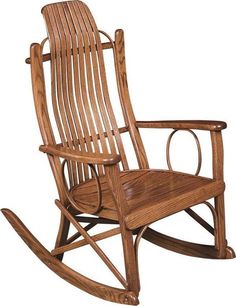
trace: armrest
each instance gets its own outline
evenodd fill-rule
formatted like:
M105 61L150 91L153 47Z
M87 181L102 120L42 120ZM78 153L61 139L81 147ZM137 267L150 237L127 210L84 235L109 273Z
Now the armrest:
M78 150L63 147L59 145L41 145L39 148L40 151L45 153L63 158L78 162L89 164L96 164L109 165L116 164L121 160L120 155L116 154L90 153L86 152L82 152Z
M213 131L220 131L226 128L227 126L226 122L220 121L214 121L194 120L174 120L172 121L136 121L136 126L139 128L163 128L184 129L195 129Z

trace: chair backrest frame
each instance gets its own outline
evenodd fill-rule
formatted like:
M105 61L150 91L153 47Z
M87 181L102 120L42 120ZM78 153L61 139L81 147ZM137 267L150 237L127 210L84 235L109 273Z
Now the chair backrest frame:
M139 168L149 168L146 154L139 131L136 125L136 121L132 107L129 92L127 78L125 57L124 34L123 30L116 30L114 43L105 32L99 31L87 6L82 1L68 1L48 5L44 7L42 11L48 27L48 33L50 44L50 53L43 55L43 49L44 43L31 45L30 61L32 74L32 82L36 112L40 129L44 144L56 144L48 110L44 74L43 62L50 61L51 65L52 89L52 98L54 113L63 145L83 151L91 151L107 153L109 152L121 154L123 170L127 170L128 166L120 134L124 132L129 132L137 158ZM107 86L105 66L103 56L103 49L112 49L113 51L118 90L125 123L125 127L118 128L112 107ZM68 167L71 187L89 178L88 166L70 163ZM66 198L61 187L63 183L60 178L61 164L59 158L48 156L59 190L60 197ZM99 33L104 34L109 40L106 44L101 42ZM99 175L104 175L104 169L97 167ZM71 37L72 29L69 27L73 27L74 32L77 26L77 32ZM76 74L76 66L79 70Z

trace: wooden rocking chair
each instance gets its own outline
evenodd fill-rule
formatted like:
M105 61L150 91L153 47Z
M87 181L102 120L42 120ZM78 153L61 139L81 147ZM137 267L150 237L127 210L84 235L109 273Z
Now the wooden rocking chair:
M73 285L91 294L106 300L124 304L137 305L140 288L137 259L139 242L143 238L161 247L187 255L205 258L223 259L235 257L234 250L227 245L225 233L223 162L223 148L221 130L226 129L226 123L219 121L136 121L131 105L127 82L124 42L124 34L122 30L116 30L114 42L104 31L99 31L87 6L81 1L70 1L46 5L42 10L47 26L48 36L41 44L35 43L31 45L30 56L26 61L31 66L34 101L39 125L44 145L39 150L47 154L58 189L59 197L55 202L61 213L61 219L55 247L51 252L44 248L13 212L7 209L1 211L16 231L34 253L54 272ZM122 288L116 288L96 282L76 272L62 262L64 253L89 244L121 283ZM215 245L203 245L179 240L162 234L151 229L149 225L156 221L174 214L183 210L215 237ZM199 165L195 175L172 171L169 155L169 148L172 136L179 130L189 131L194 137L198 145ZM139 131L140 128L174 129L167 142L167 158L169 170L150 169L145 151ZM125 127L118 127L109 95L103 53L104 48L113 50L118 90L125 122ZM120 273L96 242L121 233L124 257L126 277ZM210 131L213 153L213 179L199 176L201 164L201 151L199 141L193 129ZM121 133L129 133L139 166L139 170L130 170L121 138ZM47 107L43 63L49 61L51 69L51 81L52 115ZM192 206L203 203L210 209L213 216L214 228L193 210ZM92 236L87 233L97 224L116 224L115 228ZM44 43L49 39L50 53L43 54ZM71 223L77 231L74 235L67 237ZM102 43L100 36L106 37L106 42ZM214 206L207 201L214 198Z

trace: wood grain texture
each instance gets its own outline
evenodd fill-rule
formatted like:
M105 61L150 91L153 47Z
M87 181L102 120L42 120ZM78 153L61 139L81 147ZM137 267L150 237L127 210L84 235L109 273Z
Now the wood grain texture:
M55 118L63 146L71 149L76 148L82 152L95 153L106 153L119 154L121 157L121 162L123 169L128 169L128 166L122 142L111 103L107 84L105 67L100 36L93 18L89 10L85 4L79 1L70 1L60 3L50 4L44 7L42 11L47 25L51 56L51 71L52 85L51 89L54 113ZM88 179L91 175L86 164L78 164L70 163L70 169L69 173L71 186ZM104 174L103 167L98 166L98 174ZM82 144L82 139L87 141ZM104 136L105 132L107 137Z
M67 148L65 147L48 145L48 146L43 145L38 149L42 152L46 153L50 155L57 156L66 159L88 164L97 164L110 165L118 163L120 160L120 156L117 154L92 153L82 152L78 150L74 149Z
M201 130L216 131L220 131L224 129L226 129L227 125L225 122L221 121L191 120L174 120L170 121L137 121L135 125L139 128L163 128L184 129L196 129Z
M68 240L67 240L70 228L70 223L68 219L67 220L63 214L61 214L60 223L56 240L55 244L55 248L57 248L64 245L68 243ZM63 260L64 253L60 253L55 257L61 261Z
M56 200L55 202L57 206L61 211L66 218L70 221L77 230L79 232L80 232L84 239L86 239L88 243L107 266L114 275L121 283L126 289L127 285L126 281L111 261L98 245L91 237L83 227L78 223L74 217L60 202L61 201Z
M125 133L129 131L128 127L122 127L118 128L120 134ZM86 143L86 139L84 138L80 139L78 139L77 138L76 143L79 143L79 145L81 140L83 142ZM107 133L105 132L104 131L103 135L105 138L108 137ZM101 138L99 134L98 135L97 133L96 137L99 141ZM111 131L112 135L115 135L115 133L112 129ZM90 140L92 143L93 139L92 136L90 136ZM63 146L62 142L61 144L56 144L62 146ZM68 143L65 144L69 145Z
M193 210L190 208L188 208L185 210L188 215L189 215L197 222L203 227L210 233L213 235L214 235L215 231L213 227L201 217Z
M115 47L114 51L117 80L118 88L120 99L121 104L126 126L129 126L129 131L134 148L138 162L140 168L149 168L148 160L142 140L138 129L135 123L136 121L131 102L128 85L126 66L125 49L124 34L123 30L120 29L115 32Z
M147 240L152 243L169 250L172 251L185 255L204 258L209 258L220 259L218 250L216 249L214 245L206 245L198 244L181 240L165 235L154 230L150 228L149 228L143 233L143 238Z
M123 30L116 30L114 40L106 32L98 30L94 18L86 5L82 1L74 0L46 5L42 10L46 23L48 37L40 44L32 44L30 50L30 58L25 61L30 64L35 108L43 143L39 150L47 154L58 189L59 197L55 202L61 213L60 224L54 250L50 253L41 245L14 213L4 208L3 213L13 227L33 252L53 271L68 282L89 293L109 301L137 306L140 288L138 266L138 246L142 237L157 245L182 254L207 258L235 258L234 250L227 245L225 230L223 156L223 145L221 131L226 128L226 123L221 121L183 120L171 121L137 121L132 108L127 79L124 34ZM150 169L139 128L169 128L177 130L201 129L211 133L213 178L208 178L173 171ZM124 289L119 289L98 283L76 272L62 263L64 252L89 244L120 282ZM215 245L209 246L182 241L156 232L147 227L153 222L169 216L185 209L190 216L215 237ZM125 123L123 127L118 126L109 93L103 51L110 48L113 52L118 92ZM126 277L122 275L96 242L109 237L121 233ZM130 136L138 163L139 170L130 170L121 135L127 132ZM202 203L208 206L213 214L214 228L189 207ZM98 224L118 224L117 228L90 236L88 231ZM50 87L51 98L47 102L43 62L50 62ZM77 232L68 238L70 223L76 228ZM49 41L50 53L43 54L45 42ZM205 201L214 197L215 207ZM200 172L201 155L199 150L199 164L196 174ZM108 40L102 44L100 36ZM84 228L80 223L88 223ZM82 240L74 242L79 236ZM137 235L134 243L133 235Z
M1 211L18 234L22 239L35 254L45 265L59 276L65 280L78 288L98 297L113 302L125 304L136 305L139 303L136 295L132 292L126 290L118 289L108 286L102 284L94 281L73 270L51 255L49 251L38 241L26 227L22 222L13 212L8 209L2 209Z
M40 44L33 43L30 48L31 60L31 73L32 85L34 101L35 109L40 130L43 142L46 145L50 144L55 146L55 139L49 115L47 104L46 94L44 73L42 61L42 48ZM60 173L61 168L61 164L59 158L54 156L48 155L48 159L54 176L58 191L61 202L66 202L67 200L65 192L64 193L63 182Z
M64 244L62 244L60 245L64 246L71 243L77 239L82 236L80 232L77 232L71 236L66 240ZM84 227L84 228L87 232L91 229L96 226L96 223L89 223L89 224ZM55 248L59 247L61 246L55 246Z
M42 62L42 46L38 44L32 44L30 49L31 59L32 57L31 72L32 85L34 100L35 108L40 130L41 134L44 144L48 144L55 145L55 139L51 123L47 105L46 93L44 73ZM56 157L48 156L50 164L52 168L53 174L55 178L58 190L61 200L65 201L66 197L64 191L62 187L62 183L61 178L59 174L60 170L60 160Z
M59 247L52 250L51 253L54 256L63 253L67 251L70 251L83 246L88 245L88 241L86 239L82 239L82 240ZM118 228L113 229L91 236L91 237L94 241L98 241L111 237L115 235L120 234L120 227L116 227Z
M47 54L42 54L42 62L46 62L51 60L51 53L45 53ZM112 43L108 42L100 44L102 45L102 49L104 50L113 48L113 47ZM31 57L29 57L25 59L25 63L27 64L31 64ZM71 55L73 55L73 49L71 49ZM77 49L78 54L79 53L79 49ZM96 48L97 50L97 46L95 46ZM91 51L91 46L90 49Z
M226 249L227 243L226 239L225 218L224 193L223 195L223 193L215 197L215 208L217 216L218 228L216 234L216 245L219 250L220 256L225 259L226 253ZM224 179L224 173L223 169L224 165L224 153L223 146L222 133L220 132L213 132L212 130L211 134L212 148L212 162L213 176L215 179L222 180Z
M222 133L220 132L211 132L212 152L212 161L213 177L216 179L224 179L224 174L223 170L224 164L224 155L223 144Z
M128 210L126 196L123 188L122 187L122 183L120 179L119 170L118 165L113 165L111 166L106 166L106 175L108 186L113 198L117 213L120 226L124 257L125 266L127 283L128 283L128 289L134 292L138 295L140 288L139 277L136 260L137 260L135 252L135 248L133 240L133 233L126 228L125 220L125 216Z
M208 198L211 198L222 193L224 189L224 182L177 172L158 170L131 170L120 173L120 178L127 203L126 212L122 214L125 215L126 226L130 229L134 229L141 226L145 225L172 214L191 206L200 203ZM81 205L96 205L96 198L97 190L95 180L91 180L73 188L71 191L72 198ZM118 219L116 206L105 177L100 177L101 188L102 192L102 205L103 209L98 214L106 218Z

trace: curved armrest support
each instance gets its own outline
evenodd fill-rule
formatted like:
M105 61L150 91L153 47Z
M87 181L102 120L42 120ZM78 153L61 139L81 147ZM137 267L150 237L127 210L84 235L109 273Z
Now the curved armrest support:
M136 126L139 128L163 128L184 129L196 129L201 130L216 131L220 131L226 128L227 126L226 122L220 121L216 121L196 120L173 120L169 121L136 121Z
M90 164L94 164L111 165L116 164L121 160L120 155L116 154L110 154L82 152L78 150L63 147L59 145L41 145L39 148L40 151L46 153L50 155L56 156L74 161L82 163Z

